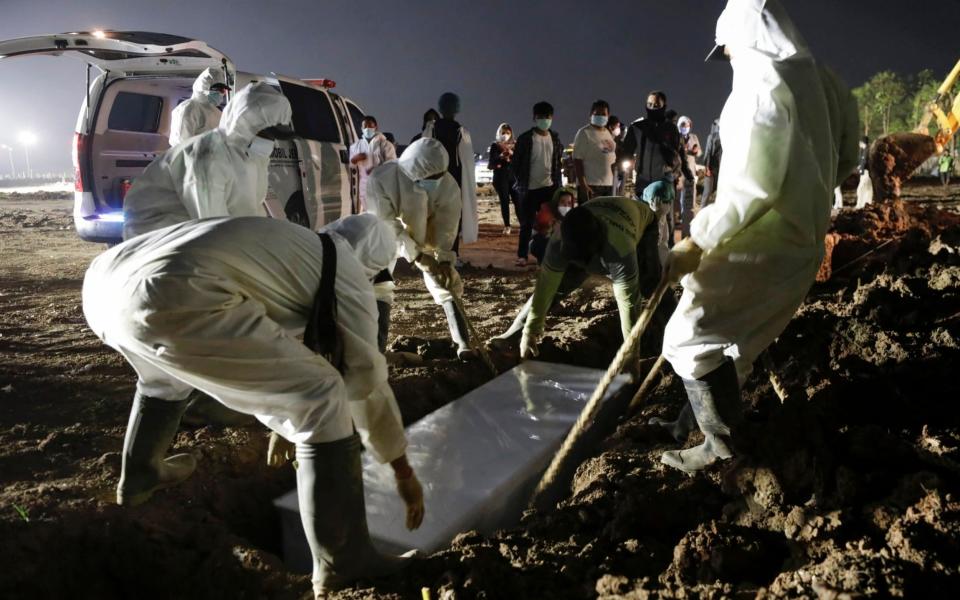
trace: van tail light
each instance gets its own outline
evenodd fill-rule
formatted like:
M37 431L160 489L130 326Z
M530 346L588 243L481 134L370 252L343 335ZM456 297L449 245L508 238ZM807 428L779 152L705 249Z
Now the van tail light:
M331 89L336 87L336 82L330 79L322 78L315 78L311 79L304 79L304 81L312 85L326 89Z
M75 171L75 192L83 192L87 191L85 187L80 163L80 159L84 154L87 141L87 136L75 132L72 149L72 160Z

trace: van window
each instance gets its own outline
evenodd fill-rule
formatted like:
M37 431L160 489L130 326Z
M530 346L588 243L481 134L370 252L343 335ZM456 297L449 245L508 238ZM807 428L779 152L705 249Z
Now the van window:
M341 142L339 127L331 104L325 93L310 88L281 81L280 84L282 91L291 104L293 113L293 126L298 136L316 141L337 143Z
M346 102L347 106L357 134L359 136L362 129L362 120L365 115L356 105L351 102Z
M146 133L158 133L163 101L162 97L129 92L118 92L110 111L108 122L108 129Z

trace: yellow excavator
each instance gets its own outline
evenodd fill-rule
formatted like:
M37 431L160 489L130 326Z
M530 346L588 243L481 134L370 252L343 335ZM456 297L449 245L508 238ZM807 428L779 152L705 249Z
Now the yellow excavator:
M954 97L952 91L960 76L960 60L938 89L936 98L928 106L919 126L912 132L895 133L877 140L871 148L868 166L873 183L875 200L894 200L900 197L901 184L912 176L918 167L933 155L942 153L960 128L960 96Z

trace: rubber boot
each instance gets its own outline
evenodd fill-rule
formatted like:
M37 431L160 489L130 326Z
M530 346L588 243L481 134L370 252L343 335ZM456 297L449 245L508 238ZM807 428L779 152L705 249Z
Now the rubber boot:
M736 370L732 361L727 361L721 366L699 380L683 380L694 416L700 429L704 433L705 441L700 445L693 448L667 452L662 455L661 462L692 475L712 464L717 460L732 458L734 454L731 442L731 425L736 426L740 421L742 409Z
M391 309L391 304L383 301L377 300L378 318L378 333L377 335L378 347L382 355L386 352L386 348L390 323Z
M257 422L254 416L236 411L224 405L215 399L196 390L191 395L182 421L186 424L195 426L214 425L232 427L240 427L251 426Z
M457 352L458 357L462 360L466 360L474 357L474 352L470 345L470 336L464 319L453 300L442 303L446 317L451 337L453 341L458 347Z
M403 568L409 559L382 554L374 548L370 539L366 518L361 461L361 442L357 434L334 442L313 444L296 444L298 501L302 523L313 559L313 589L318 597L327 592L342 589L361 577L365 579L392 574Z
M693 414L692 408L689 402L686 402L675 420L671 421L657 417L649 419L648 424L653 425L658 425L666 429L675 440L681 443L685 442L688 436L697 426L697 422Z
M196 468L196 460L191 454L179 454L164 458L178 430L182 416L189 400L171 401L146 396L139 393L135 395L124 441L121 475L117 490L117 504L124 506L135 506L146 502L156 490L176 485L189 477Z

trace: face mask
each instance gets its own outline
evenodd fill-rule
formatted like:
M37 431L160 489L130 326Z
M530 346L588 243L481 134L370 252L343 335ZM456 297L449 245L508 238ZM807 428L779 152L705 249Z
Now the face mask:
M592 125L602 127L606 126L609 119L609 116L599 115L591 115L590 121Z
M502 143L507 141L511 138L510 134L502 134L498 136L498 141Z
M680 128L679 129L680 133L685 136L689 135L690 131L690 127L682 127Z
M362 131L363 138L369 141L376 135L377 131L375 128L363 128Z
M207 96L209 101L215 106L219 106L223 102L224 96L221 92L211 90L211 91L207 92Z
M547 131L551 128L552 122L552 118L540 118L536 120L536 126L539 130L543 131Z
M561 216L566 216L572 208L568 206L558 206L558 211Z
M622 127L618 126L617 127L613 129L611 133L612 133L613 137L617 137L618 138L621 134L621 128Z
M272 154L274 147L274 140L270 140L258 136L254 138L249 147L249 152L257 156L268 157Z
M418 187L427 192L435 191L439 185L440 181L439 179L423 179L415 182Z
M654 121L663 121L665 118L666 108L651 108L647 107L646 110L647 118Z

